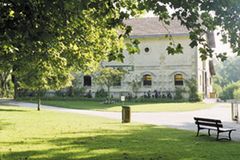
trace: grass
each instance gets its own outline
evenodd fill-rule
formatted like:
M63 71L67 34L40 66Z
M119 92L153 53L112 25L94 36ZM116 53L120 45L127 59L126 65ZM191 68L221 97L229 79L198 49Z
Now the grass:
M196 137L194 132L172 129L150 125L134 124L122 124L117 121L109 120L103 118L93 117L69 113L63 113L51 111L37 111L23 108L7 106L0 106L0 159L3 160L88 160L211 160L215 159L222 160L234 160L239 159L240 155L239 148L240 142L218 142L212 137L204 136Z
M202 102L200 103L145 103L147 104L139 103L131 103L129 102L124 104L130 106L132 111L135 112L172 112L187 111L203 109L207 108L212 107L215 105L213 104L206 104ZM76 101L66 100L46 100L42 101L43 104L48 105L66 108L79 109L95 110L108 111L121 111L121 103L111 104L104 104L100 102L92 101L80 101L74 100Z

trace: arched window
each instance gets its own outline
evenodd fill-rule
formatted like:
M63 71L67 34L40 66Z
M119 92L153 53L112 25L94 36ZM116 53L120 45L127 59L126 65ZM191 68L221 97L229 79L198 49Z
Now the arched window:
M183 76L182 74L176 74L174 77L174 81L176 86L182 86L183 84L183 79L184 81Z
M152 76L148 74L147 74L143 76L143 86L151 86L152 84Z
M82 85L87 86L91 86L92 84L91 76L84 76L84 84Z

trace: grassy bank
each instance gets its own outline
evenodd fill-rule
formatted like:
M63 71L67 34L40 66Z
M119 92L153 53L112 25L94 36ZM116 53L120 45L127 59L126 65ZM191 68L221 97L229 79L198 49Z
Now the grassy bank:
M103 118L93 117L69 113L62 113L50 111L38 111L16 107L4 106L0 106L0 160L65 160L125 160L163 160L211 160L215 159L222 160L234 160L238 159L240 155L239 151L240 143L236 142L218 142L212 137L204 136L200 137L196 137L194 132L172 129L150 125L134 124L122 124L118 121L108 120Z
M170 103L139 103L127 102L123 104L126 105L130 106L132 111L135 112L177 112L204 109L215 106L213 105L215 104L206 104L201 102L197 103ZM61 100L45 100L41 102L46 105L50 105L59 107L77 109L97 110L106 111L121 111L121 109L122 103L109 104L105 104L101 102L91 101L81 101Z

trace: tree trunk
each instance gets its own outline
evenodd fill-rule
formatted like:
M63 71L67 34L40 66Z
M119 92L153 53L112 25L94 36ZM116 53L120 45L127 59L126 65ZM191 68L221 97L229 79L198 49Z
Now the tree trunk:
M18 96L18 87L17 78L15 74L16 68L15 64L14 66L13 64L12 73L12 81L14 85L14 100L16 100Z
M12 79L14 86L14 99L16 100L18 96L18 86L17 79L15 75L12 75Z
M40 111L41 102L40 95L40 91L38 91L38 103L37 110Z
M4 72L0 74L0 81L1 87L0 85L1 91L1 96L4 97L8 95L8 91L7 82L9 74L8 72Z
M109 104L111 103L111 99L110 90L110 86L106 87L108 88L108 99L107 100Z

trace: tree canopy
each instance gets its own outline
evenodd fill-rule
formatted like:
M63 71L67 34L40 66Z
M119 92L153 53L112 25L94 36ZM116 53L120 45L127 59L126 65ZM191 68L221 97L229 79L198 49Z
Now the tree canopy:
M98 71L95 75L95 80L96 84L97 84L107 87L108 97L108 103L111 103L111 101L110 88L115 85L119 85L121 86L121 80L126 72L127 71L116 69L111 68L107 67L109 68L103 68ZM120 81L120 84L119 83Z
M34 89L39 87L49 89L54 89L64 87L71 78L70 73L75 70L88 71L93 71L101 60L123 60L123 50L127 49L130 54L138 51L137 45L138 41L134 39L128 39L131 41L124 41L129 35L132 27L124 25L124 20L138 15L145 11L147 12L151 11L160 18L158 19L168 25L173 18L178 19L181 23L189 29L189 36L191 40L190 46L194 47L199 45L202 59L205 59L213 54L213 50L208 44L204 36L206 32L213 31L218 25L221 29L218 34L222 34L223 42L229 42L234 52L240 55L239 39L240 21L240 8L238 0L216 0L212 1L188 0L144 0L140 1L136 0L70 0L66 1L58 0L2 0L0 3L0 70L8 69L12 71L12 75L16 76L23 86ZM170 43L167 49L169 54L174 54L182 51L182 46L179 44ZM216 55L224 61L226 53L219 53ZM35 79L39 79L42 83L31 83L31 78ZM171 7L171 11L167 10Z

